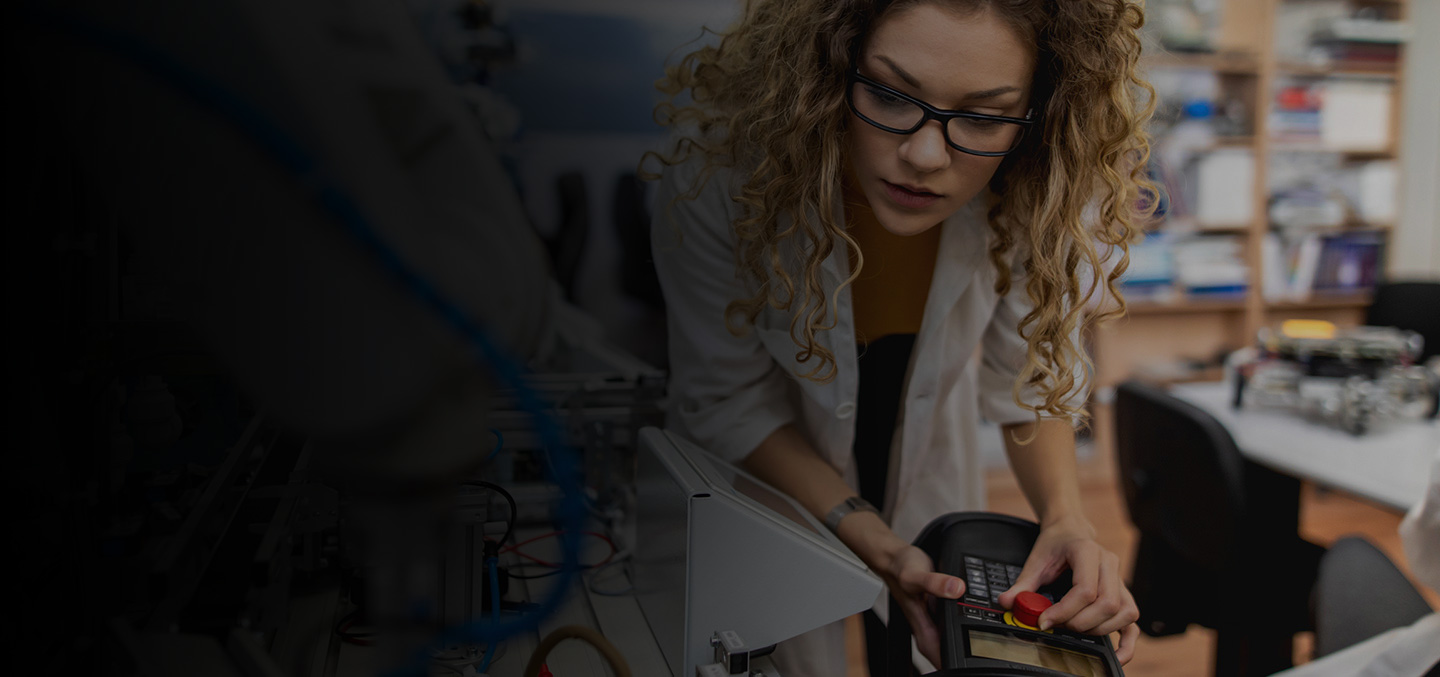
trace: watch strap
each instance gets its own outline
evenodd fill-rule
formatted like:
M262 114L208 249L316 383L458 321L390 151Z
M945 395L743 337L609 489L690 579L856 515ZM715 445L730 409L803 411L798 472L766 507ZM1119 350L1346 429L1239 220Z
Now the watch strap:
M843 501L829 512L825 517L824 524L832 533L837 531L840 523L845 516L857 511L880 512L870 503L859 496L853 496Z

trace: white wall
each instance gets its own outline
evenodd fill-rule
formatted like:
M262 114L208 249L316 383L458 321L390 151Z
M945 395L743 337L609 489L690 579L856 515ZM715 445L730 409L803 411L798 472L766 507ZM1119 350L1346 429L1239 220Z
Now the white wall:
M1436 77L1435 66L1440 63L1440 0L1418 0L1408 3L1413 39L1407 47L1402 130L1400 158L1403 178L1401 219L1393 236L1389 253L1389 268L1392 276L1440 278L1440 78Z

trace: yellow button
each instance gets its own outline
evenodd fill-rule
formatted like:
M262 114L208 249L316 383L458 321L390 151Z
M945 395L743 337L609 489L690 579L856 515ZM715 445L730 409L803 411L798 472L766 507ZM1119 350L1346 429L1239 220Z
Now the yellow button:
M1027 625L1015 619L1012 613L1008 611L1006 611L1003 617L1004 622L1009 625L1033 631L1042 632L1049 634L1053 634L1053 629L1041 630L1038 628Z

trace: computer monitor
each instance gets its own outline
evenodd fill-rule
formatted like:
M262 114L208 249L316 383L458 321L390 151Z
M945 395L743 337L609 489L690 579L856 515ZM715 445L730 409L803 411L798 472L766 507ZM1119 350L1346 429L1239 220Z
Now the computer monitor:
M766 647L872 607L884 590L882 581L836 538L791 498L672 432L647 427L640 432L635 557L635 589L646 618L675 677L694 675L696 666L713 662L712 637L721 632L736 632L748 647Z

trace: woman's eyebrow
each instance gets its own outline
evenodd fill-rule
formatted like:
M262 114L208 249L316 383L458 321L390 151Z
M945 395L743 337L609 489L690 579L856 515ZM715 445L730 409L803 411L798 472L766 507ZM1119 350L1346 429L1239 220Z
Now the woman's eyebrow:
M1020 88L1012 86L1004 86L967 94L964 98L967 100L992 98L1015 92L1021 92Z
M912 87L918 89L923 89L918 80L908 73L887 57L882 55L877 55L876 59L884 63L900 78Z
M893 61L884 55L876 55L875 58L883 63L893 71L895 75L912 87L918 90L923 88L919 81ZM994 98L1006 94L1023 91L1018 87L1012 86L1002 86L967 94L962 98L966 100L973 100Z

